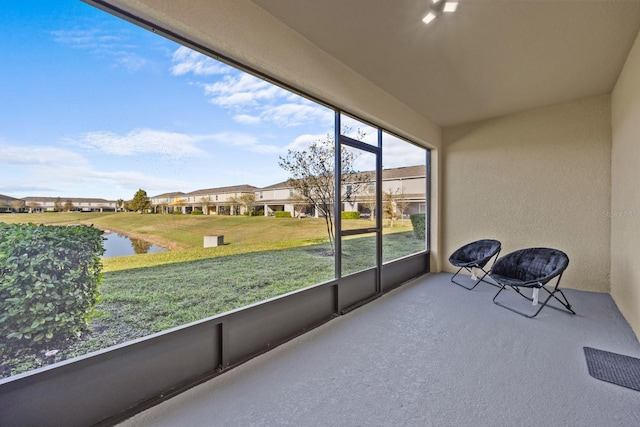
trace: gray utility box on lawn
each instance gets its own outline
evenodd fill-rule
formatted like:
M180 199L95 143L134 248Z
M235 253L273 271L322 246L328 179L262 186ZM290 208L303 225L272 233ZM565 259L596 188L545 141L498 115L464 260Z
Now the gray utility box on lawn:
M224 236L222 235L216 235L212 236L204 236L204 246L205 248L209 247L213 247L220 246L224 245Z

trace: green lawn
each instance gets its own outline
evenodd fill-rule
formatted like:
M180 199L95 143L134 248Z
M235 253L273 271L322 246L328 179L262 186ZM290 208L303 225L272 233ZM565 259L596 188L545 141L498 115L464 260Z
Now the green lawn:
M233 216L203 215L172 215L125 213L46 213L44 214L16 214L0 216L0 221L10 223L24 223L29 222L56 225L80 224L93 225L99 228L123 233L133 237L144 239L169 249L187 249L202 248L204 235L212 235L225 234L225 242L235 247L244 246L263 246L279 241L325 238L326 234L324 219L308 218L299 219L289 218Z
M128 213L45 213L43 214L22 214L0 215L0 222L13 223L29 223L59 225L81 224L90 225L106 230L114 231L151 242L171 250L159 253L109 258L103 259L103 268L105 272L162 265L237 254L320 244L328 242L325 221L320 218L281 218L269 217L182 215L159 215ZM224 235L225 246L203 249L203 235ZM366 220L343 220L343 228L347 229L372 226L373 222ZM405 220L405 225L386 229L385 232L401 232L411 230L410 222Z
M173 237L176 245L182 248L161 253L110 258L104 259L105 271L100 291L103 298L97 308L102 314L91 324L90 329L81 339L71 343L54 357L45 358L42 354L20 354L2 361L0 368L0 377L21 372L113 345L244 306L298 289L333 279L334 259L327 255L329 248L326 240L324 220L263 217L223 217L121 214L61 214L3 215L0 219L26 219L30 222L56 224L90 224L131 235L145 235L156 241ZM343 251L343 267L345 272L354 272L371 266L374 261L375 241L371 234L345 240ZM393 227L383 238L383 254L386 261L425 249L424 243L415 238L408 222L404 227ZM204 234L224 234L227 245L217 248L200 248ZM369 225L368 221L352 220L348 227Z

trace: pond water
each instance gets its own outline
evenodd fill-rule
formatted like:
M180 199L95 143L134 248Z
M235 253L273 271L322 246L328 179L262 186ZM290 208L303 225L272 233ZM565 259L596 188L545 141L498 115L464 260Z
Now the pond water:
M128 236L111 232L107 232L102 236L106 239L103 243L106 252L102 255L102 258L119 256L140 254L160 252L165 251L166 249L146 241L140 239L132 238Z

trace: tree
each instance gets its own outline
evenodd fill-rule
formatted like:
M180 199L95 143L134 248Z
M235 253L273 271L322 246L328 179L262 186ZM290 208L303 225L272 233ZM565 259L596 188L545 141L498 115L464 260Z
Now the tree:
M135 194L133 198L129 203L129 209L136 212L143 213L151 208L151 204L146 192L140 188Z
M363 207L369 210L370 214L369 219L374 222L375 218L376 202L375 185L368 184L363 196L361 199L360 204Z
M132 248L135 254L144 254L148 253L150 249L153 244L142 239L130 238Z
M289 203L293 205L294 217L301 218L304 212L310 205L309 201L304 197L297 194L294 194L287 199Z
M293 188L295 192L318 210L325 220L331 251L335 252L335 233L333 224L335 200L334 171L335 160L335 147L333 135L328 134L325 139L313 142L308 149L299 151L289 150L286 156L279 158L279 165L290 174L288 185ZM353 165L356 158L354 151L344 149L341 154L341 162L342 186L352 185L350 195L357 194L359 189L364 183L363 175L354 170ZM347 194L343 193L341 204L347 199Z
M390 223L390 227L393 227L393 222L397 217L397 194L391 190L383 192L383 212L384 218L389 219Z
M240 204L245 208L245 212L248 212L250 216L252 214L251 213L256 203L256 198L255 193L244 193L240 195L239 200Z
M207 215L210 213L210 207L211 197L212 196L208 195L206 196L202 196L198 199L201 205L201 209L204 214Z
M28 213L33 213L41 209L41 204L36 202L30 202L30 203L26 205L28 209Z
M60 197L57 197L57 198L54 203L54 211L57 212L61 212L62 210L62 202Z
M227 200L228 203L230 207L230 215L238 215L238 209L242 204L242 203L239 197L235 196L230 196Z
M22 200L17 199L10 202L10 205L14 212L21 212L25 207L25 202Z
M405 189L403 185L400 189L398 189L396 200L395 199L397 209L399 213L401 220L401 224L404 225L404 217L405 213L409 206L410 202L405 196Z
M178 196L174 197L176 198L173 198L171 203L173 207L173 211L180 211L182 214L183 208L186 204L186 202L182 197Z
M125 205L125 201L122 199L118 199L116 203L116 212L123 211L125 211L126 210Z
M67 212L69 212L73 211L74 207L74 206L71 200L69 199L67 199L64 206L64 210Z

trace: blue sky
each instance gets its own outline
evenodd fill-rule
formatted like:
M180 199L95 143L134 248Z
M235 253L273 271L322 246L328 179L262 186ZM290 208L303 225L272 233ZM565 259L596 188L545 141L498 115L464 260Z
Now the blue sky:
M16 197L36 196L69 197L131 198L139 187L150 195L240 184L264 186L288 179L278 165L278 156L286 154L287 149L299 149L333 131L333 112L321 106L200 54L76 0L1 0L0 5L0 96L2 108L0 116L0 194ZM415 164L415 150L390 142L385 167Z

